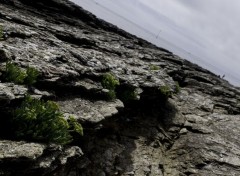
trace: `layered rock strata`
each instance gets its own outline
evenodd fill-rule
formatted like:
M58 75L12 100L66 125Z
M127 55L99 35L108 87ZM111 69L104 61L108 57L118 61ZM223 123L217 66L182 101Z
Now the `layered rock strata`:
M35 97L57 101L65 115L73 115L82 125L84 129L84 136L69 146L63 146L52 144L45 144L23 141L16 141L1 132L0 149L0 175L69 175L92 176L111 176L115 175L130 176L179 176L200 175L207 176L222 175L227 176L240 175L240 90L212 73L175 55L169 51L155 46L97 18L93 15L67 0L0 0L0 23L3 29L3 38L0 42L0 65L2 74L8 59L22 68L29 66L36 68L40 73L40 79L31 89L30 94ZM10 106L14 106L22 99L29 89L27 86L4 82L1 76L0 89L0 105L1 119L6 118L5 114ZM119 80L120 84L116 89L116 100L107 100L108 91L101 84L104 73L111 73ZM167 100L161 88L168 89L171 94ZM126 99L124 95L130 96L132 89L137 96L133 99Z

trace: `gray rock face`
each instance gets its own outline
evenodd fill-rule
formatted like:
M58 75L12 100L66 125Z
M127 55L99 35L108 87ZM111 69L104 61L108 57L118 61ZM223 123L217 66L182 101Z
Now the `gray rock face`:
M74 158L82 156L82 150L78 147L65 147L54 145L48 145L33 143L26 142L22 141L21 142L2 140L0 142L0 175L43 175L48 174L60 167L66 165L67 162L71 162ZM66 170L61 170L61 172L66 174Z
M9 102L9 101L19 98L23 98L24 96L27 92L27 88L23 87L24 86L15 85L11 83L0 83L0 100L3 101Z
M84 122L86 121L90 123L97 123L102 121L106 118L111 117L116 114L118 114L118 110L120 107L120 109L124 107L122 102L120 100L110 101L112 102L101 101L91 102L87 100L76 98L77 99L59 101L58 103L62 109L62 111L67 113L69 117L69 113L76 116L76 118L80 121Z
M70 146L62 146L6 139L4 134L0 134L0 175L50 175L111 176L115 175L130 176L179 176L200 175L207 176L222 175L227 176L240 175L240 116L240 90L218 76L173 54L166 50L155 46L95 17L81 8L66 0L0 0L0 22L4 32L4 40L0 41L0 112L2 116L9 106L17 106L18 101L31 89L31 95L40 98L51 99L57 102L66 116L73 115L84 127L84 136ZM41 79L32 88L3 81L4 65L9 60L24 68L31 66L39 70ZM101 84L104 74L111 72L121 84L115 89L117 100L107 100L108 91ZM126 98L136 94L137 98L130 100ZM171 94L168 99L163 95L167 93ZM177 81L180 86L180 93L178 91Z

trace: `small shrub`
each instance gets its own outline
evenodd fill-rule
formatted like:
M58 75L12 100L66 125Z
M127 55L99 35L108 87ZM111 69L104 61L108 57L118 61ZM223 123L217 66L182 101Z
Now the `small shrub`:
M106 95L106 99L108 100L112 100L116 99L116 94L115 90L109 90Z
M3 28L4 27L0 26L0 40L3 40L4 38Z
M7 80L5 81L13 82L17 84L22 84L27 75L25 71L16 65L10 62L7 62L6 65L5 76L3 77Z
M119 92L118 91L118 96L123 102L127 103L134 100L137 100L137 93L135 88L133 87L129 87L127 88L126 88L123 90Z
M149 66L150 70L160 70L160 67L156 65L151 65Z
M12 82L18 84L22 84L31 85L37 82L37 78L39 74L38 70L34 69L36 68L28 67L26 70L26 71L18 66L10 62L7 62L6 64L6 68L4 77L6 81Z
M165 95L163 96L168 97L172 95L172 93L169 87L167 86L161 86L159 89L162 95Z
M175 93L179 93L181 88L180 87L178 82L175 82Z
M20 107L16 109L13 113L13 118L14 132L17 137L23 139L44 142L51 142L59 144L66 144L72 142L72 137L70 134L70 132L74 131L82 135L82 129L80 125L70 117L70 121L65 120L62 113L60 111L58 106L55 102L51 101L44 102L43 100L34 99L29 96L27 96L22 103Z
M108 95L108 99L114 99L116 98L116 94L115 90L118 85L120 84L118 80L119 79L116 79L111 73L107 73L103 75L103 78L101 83L103 87L104 88L109 90Z
M111 73L107 73L103 75L102 84L103 87L110 90L115 90L116 86L120 84L119 83L118 79L116 79Z
M69 126L69 131L72 132L80 134L82 137L83 135L83 128L82 127L73 116L70 116L68 120Z
M36 84L37 78L39 75L38 69L37 71L36 69L32 67L28 67L26 71L27 76L26 77L24 80L24 83L28 85L33 85L35 82Z

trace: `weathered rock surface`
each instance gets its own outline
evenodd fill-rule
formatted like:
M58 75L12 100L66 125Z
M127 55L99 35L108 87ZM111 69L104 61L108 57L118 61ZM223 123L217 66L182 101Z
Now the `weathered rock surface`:
M54 171L56 172L56 168L61 169L61 167L72 162L76 158L82 157L82 152L80 148L75 146L71 147L65 147L54 145L48 145L33 143L23 142L25 141L18 142L14 141L0 140L0 175L43 175L48 174ZM63 169L61 171L64 175L68 172Z
M24 97L24 96L27 92L27 88L23 87L24 86L15 85L12 83L0 83L0 99L1 101L10 102L10 101L15 99Z
M41 75L40 79L31 91L31 95L57 101L65 115L71 114L82 123L84 130L84 136L79 142L75 141L73 146L65 147L47 144L31 143L24 141L16 141L6 138L5 134L0 134L0 175L61 175L106 176L118 175L129 176L155 176L222 175L227 176L240 175L240 90L212 73L173 54L165 49L159 48L145 41L127 33L110 24L98 19L88 12L66 0L0 0L0 22L4 32L4 40L0 41L0 62L1 74L4 70L5 62L9 60L24 68L28 66L34 67L40 71ZM27 91L27 87L4 82L0 76L0 107L1 119L6 118L4 114L8 107L17 103L16 99L21 99ZM121 84L116 88L117 99L109 102L106 97L107 90L102 87L101 82L103 74L109 72L113 73ZM181 88L179 93L174 93L166 102L159 88L166 87L173 92L177 92L176 80ZM136 90L139 98L128 102L122 97L122 93L129 91L129 88ZM151 69L157 65L160 69Z

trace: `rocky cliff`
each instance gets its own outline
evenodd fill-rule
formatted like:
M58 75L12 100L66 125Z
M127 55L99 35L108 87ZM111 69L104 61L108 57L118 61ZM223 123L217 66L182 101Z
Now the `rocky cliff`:
M0 73L4 73L6 62L10 60L21 68L33 67L40 72L39 79L35 85L30 87L7 82L0 75L0 114L1 118L0 151L0 175L50 175L111 176L117 175L128 176L212 176L217 175L227 176L240 175L240 90L229 84L212 73L175 55L169 51L155 46L97 18L88 12L66 0L0 0L0 23L2 27L2 39L0 43ZM56 101L65 115L72 115L83 125L84 135L68 145L61 145L18 140L6 133L6 120L9 108L15 108L27 93L34 97ZM110 91L101 84L105 73L111 73L119 82L115 90L116 98L110 100L108 96Z

